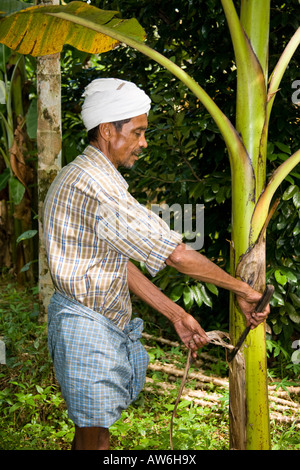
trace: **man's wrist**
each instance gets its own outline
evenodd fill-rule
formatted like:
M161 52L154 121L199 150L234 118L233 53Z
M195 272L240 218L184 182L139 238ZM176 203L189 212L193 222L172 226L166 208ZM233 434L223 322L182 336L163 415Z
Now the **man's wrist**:
M245 300L246 300L250 297L255 293L254 289L247 283L244 281L239 281L241 282L241 286L240 290L237 291L236 294L237 295Z
M178 322L183 320L188 314L187 313L184 309L180 307L175 304L177 308L176 309L173 313L172 311L172 316L170 317L169 318L173 325Z

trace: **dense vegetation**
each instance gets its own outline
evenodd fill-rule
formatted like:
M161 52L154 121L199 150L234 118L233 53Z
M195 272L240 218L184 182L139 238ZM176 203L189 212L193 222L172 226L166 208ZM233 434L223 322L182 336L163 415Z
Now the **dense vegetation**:
M92 78L110 76L131 80L143 87L151 97L153 104L149 118L148 149L132 170L124 172L132 193L142 203L205 204L205 235L203 253L228 270L229 254L231 198L230 169L223 141L211 118L193 95L164 69L130 48L122 46L106 54L91 57L65 46L62 62L63 164L70 162L88 143L79 115L83 89ZM27 448L59 448L69 446L72 431L47 353L45 325L38 325L36 294L36 254L33 244L26 278L19 276L19 265L8 265L3 272L0 311L0 335L5 337L8 349L8 364L1 367L1 404L0 449ZM186 0L175 2L121 0L117 1L93 0L92 4L101 8L119 10L124 18L136 17L146 30L148 44L187 69L188 73L200 83L234 123L236 78L232 47L220 1ZM299 362L291 359L300 335L300 219L300 173L297 167L281 186L276 195L280 202L267 230L267 281L276 286L269 323L268 346L270 379L281 384L283 390L299 377ZM151 392L143 392L137 403L124 414L124 419L113 427L114 448L168 448L168 425L175 388L168 399L160 398L157 403ZM228 294L210 285L200 285L168 268L153 280L164 292L194 315L206 330L219 329L228 330ZM299 125L299 107L292 103L293 83L299 76L299 51L287 71L273 109L269 140L268 174L300 146ZM183 431L180 438L183 448L228 449L227 396L225 389L213 415L210 408L181 405L181 421L175 425ZM28 182L32 198L29 210L32 230L36 229L36 158L34 120L36 110L35 60L27 56L25 61L26 79L22 91L28 136L26 160L32 179ZM291 28L299 27L298 1L282 2L273 0L271 13L270 66L271 71L290 36ZM133 298L135 311L145 318L147 333L177 341L174 331L162 317ZM274 448L298 448L294 424L281 428L272 420ZM11 76L15 59L5 47L0 60L1 70ZM0 199L7 200L7 172L0 155ZM213 374L226 377L227 371L223 353L217 350L213 353L220 359ZM153 342L152 358L169 362L167 351ZM1 226L1 261L5 264L6 237L13 232ZM18 280L30 282L31 287L20 288L6 274L8 270L16 272ZM185 354L178 348L171 352L183 366ZM163 372L151 372L157 382L167 380ZM17 248L28 250L28 240L18 242ZM15 217L29 217L25 207ZM1 129L1 144L5 141L3 125Z
M51 361L48 354L45 324L38 323L38 301L36 288L19 288L12 277L3 274L0 279L1 292L0 311L0 323L1 333L5 338L7 350L7 365L0 365L0 450L69 450L73 437L73 424L68 418L66 408L54 375ZM166 450L170 448L169 433L171 414L180 384L181 377L177 375L177 371L185 369L186 353L177 343L164 344L152 337L143 340L148 347L150 358L150 366L145 387L135 403L127 410L123 412L122 418L111 428L112 440L111 449L120 450ZM178 416L174 421L173 441L174 449L215 450L229 450L228 417L228 372L223 351L216 347L206 347L201 353L197 362L192 368L185 393L178 407ZM286 368L288 362L281 358L269 371L270 380L271 426L272 446L274 450L300 450L299 427L296 422L299 417L299 392L290 370ZM159 336L160 332L153 324L147 322L147 330ZM191 374L201 372L200 382ZM196 396L188 395L195 392ZM171 368L171 374L167 368Z
M140 54L127 47L122 47L100 57L85 58L90 73L82 69L83 55L75 51L67 51L63 59L63 66L64 156L66 163L75 157L86 143L85 136L78 114L80 108L82 90L89 80L101 76L114 76L134 81L139 84L150 94L153 104L149 119L148 146L145 156L138 161L133 170L124 174L133 193L141 203L194 204L205 203L205 228L204 253L223 267L228 269L229 259L230 220L231 202L230 169L223 142L210 116L181 82L170 76L169 72ZM235 103L235 72L231 42L220 3L216 1L200 2L181 2L179 6L169 2L163 5L159 2L140 2L137 10L135 2L125 1L112 2L94 1L95 5L101 8L114 8L120 11L125 18L135 16L146 29L150 45L187 69L188 73L200 83L226 114L234 123ZM299 238L300 232L299 211L300 207L299 172L297 167L281 186L275 198L280 198L280 203L268 229L267 240L267 281L276 285L276 294L273 300L271 323L273 332L279 339L283 347L291 352L291 336L299 337L300 307L299 272ZM275 168L294 151L299 147L299 108L291 103L291 86L297 76L298 68L296 59L287 70L272 117L269 142L268 172ZM194 283L167 269L154 281L176 301L181 301L194 315L201 315L201 322L205 328L211 328L212 324L222 323L225 328L228 316L227 306L227 294L221 291L217 297L203 286L201 295L194 294ZM290 24L297 28L296 2L290 2L289 6L273 1L270 44L270 69L274 66L289 37Z

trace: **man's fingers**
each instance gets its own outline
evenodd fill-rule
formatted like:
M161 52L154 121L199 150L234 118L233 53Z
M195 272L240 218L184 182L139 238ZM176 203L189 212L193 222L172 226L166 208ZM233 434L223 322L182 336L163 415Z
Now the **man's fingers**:
M268 316L268 312L257 312L259 313L254 312L251 316L251 324L255 326L257 326L261 323L266 320Z
M189 341L189 348L195 351L200 348L207 344L209 342L209 338L204 334L201 335L195 334L193 335L193 339Z

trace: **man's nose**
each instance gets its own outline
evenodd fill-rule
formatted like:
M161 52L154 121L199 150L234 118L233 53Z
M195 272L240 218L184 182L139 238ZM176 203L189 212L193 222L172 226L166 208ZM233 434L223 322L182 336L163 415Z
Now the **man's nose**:
M148 145L145 135L143 134L140 139L139 145L141 146L139 147L146 148L147 148Z

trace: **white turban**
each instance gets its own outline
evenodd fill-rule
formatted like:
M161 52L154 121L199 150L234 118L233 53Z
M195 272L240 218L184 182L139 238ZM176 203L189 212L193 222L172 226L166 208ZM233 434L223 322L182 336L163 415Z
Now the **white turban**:
M81 115L85 126L88 131L99 125L100 123L113 122L131 118L144 114L148 114L151 105L151 101L144 91L137 87L134 83L118 79L110 78L94 79L85 89L83 96L85 98L82 109Z

